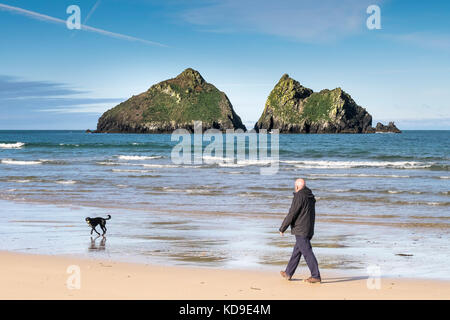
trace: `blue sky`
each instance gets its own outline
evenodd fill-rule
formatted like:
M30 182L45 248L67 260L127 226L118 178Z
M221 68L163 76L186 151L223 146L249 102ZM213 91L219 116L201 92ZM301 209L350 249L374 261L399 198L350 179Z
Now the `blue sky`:
M0 0L0 129L94 129L101 113L133 95L144 91L157 82L174 77L188 67L196 68L210 82L228 95L236 111L249 127L260 117L269 93L284 72L316 92L325 88L341 87L372 114L374 122L395 120L401 129L450 129L450 1L354 0L280 0L276 1L252 0L194 0L190 1L114 0L50 1L36 0L16 1ZM81 8L81 20L85 26L82 30L69 30L65 25L67 7L75 4ZM381 9L381 30L369 30L366 26L366 7L376 3Z

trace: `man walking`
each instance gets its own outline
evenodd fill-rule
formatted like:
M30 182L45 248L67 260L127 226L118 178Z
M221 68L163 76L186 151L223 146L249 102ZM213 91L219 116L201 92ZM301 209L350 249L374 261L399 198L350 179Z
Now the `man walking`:
M303 179L297 179L295 182L295 188L294 197L288 214L285 218L279 230L282 237L288 227L291 226L291 232L296 238L296 243L294 247L292 255L285 271L280 271L280 273L285 279L290 280L295 272L300 260L302 253L305 258L306 262L311 273L311 277L305 280L305 282L312 283L321 283L321 278L317 261L312 249L310 241L312 238L314 233L315 213L315 198L311 190L307 187Z

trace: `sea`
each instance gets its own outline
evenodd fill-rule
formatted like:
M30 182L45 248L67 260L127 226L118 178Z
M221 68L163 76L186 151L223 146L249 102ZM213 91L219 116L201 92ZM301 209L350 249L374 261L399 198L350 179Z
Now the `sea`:
M312 244L323 275L338 272L358 276L371 276L371 272L384 277L429 278L450 280L450 131L405 131L400 134L282 134L278 136L279 153L278 170L272 174L261 174L261 169L268 166L268 162L251 160L193 163L176 163L173 159L173 151L178 142L170 134L89 134L82 131L0 131L0 250L38 254L64 255L152 264L238 269L283 270L290 256L295 239L287 232L283 237L277 231L291 204L295 178L303 178L316 197L316 226ZM109 215L113 216L107 223L107 237L92 236L84 218ZM309 275L303 260L298 272Z

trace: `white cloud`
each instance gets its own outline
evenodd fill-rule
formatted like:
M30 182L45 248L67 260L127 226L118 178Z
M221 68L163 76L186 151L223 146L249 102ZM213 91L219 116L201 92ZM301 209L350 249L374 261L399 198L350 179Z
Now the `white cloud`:
M75 105L56 108L42 109L38 110L40 112L46 112L63 114L84 113L90 113L101 114L108 110L109 109L115 106L115 105L116 104L107 106L106 107L104 103L100 104L77 105Z
M321 1L307 0L281 0L277 1L257 0L224 0L220 1L206 1L203 6L188 10L182 13L182 18L189 23L201 26L203 30L215 32L252 32L280 36L302 41L315 42L333 41L337 38L360 32L365 28L365 23L368 16L366 12L367 7L381 1L371 0L325 0Z

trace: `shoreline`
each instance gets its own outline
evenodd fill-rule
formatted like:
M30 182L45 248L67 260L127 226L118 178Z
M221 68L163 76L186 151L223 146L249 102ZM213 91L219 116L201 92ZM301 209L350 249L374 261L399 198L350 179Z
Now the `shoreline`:
M247 225L247 229L256 230L265 243L263 249L260 244L237 242L229 234L217 237L205 232L197 233L203 228L202 213L196 214L181 212L168 218L164 215L157 213L146 215L144 220L138 214L137 219L146 223L143 230L132 228L133 232L126 232L129 228L115 228L128 224L129 215L115 214L106 245L99 240L95 242L89 241L88 233L83 218L89 215L91 208L82 205L68 206L53 204L40 204L10 200L0 200L4 208L8 208L7 215L2 216L0 224L4 237L0 250L30 255L68 256L75 259L112 260L118 262L158 266L191 267L200 269L260 271L275 273L284 268L291 254L294 241L290 236L283 237L270 233L271 229L260 227L268 223ZM416 232L423 232L418 229L412 232L403 246L395 246L390 250L378 243L361 243L360 248L347 238L353 231L339 226L339 234L322 232L334 230L335 226L323 223L314 240L313 246L323 272L344 277L367 276L366 267L372 265L380 265L383 277L397 279L409 279L439 281L449 281L449 275L442 266L447 258L433 255L433 261L425 260L426 256L416 249L419 237ZM230 218L225 214L218 223L221 226L209 226L213 230L221 231ZM444 249L444 245L436 241L437 237L429 237L428 246ZM111 215L112 211L100 210L95 215ZM385 243L394 243L398 240L386 235ZM247 241L248 237L237 232L233 233L243 241ZM308 271L303 259L298 272ZM359 227L359 234L364 235L366 231L373 232L365 227ZM24 230L28 230L26 238L19 236ZM189 241L192 247L183 246L183 241ZM249 220L238 220L245 224ZM258 251L249 251L251 248Z
M139 299L185 299L204 300L215 299L219 300L238 299L276 300L281 299L291 300L318 299L450 299L450 281L414 279L382 278L380 289L368 289L367 284L367 276L348 277L324 270L322 276L323 284L308 284L300 281L308 276L306 269L294 276L293 281L287 281L281 278L278 272L272 272L257 270L222 269L197 267L169 266L119 262L105 259L86 259L77 257L28 254L0 251L1 264L0 271L0 299ZM67 281L73 274L67 273L68 266L78 266L80 271L80 289L67 289Z

